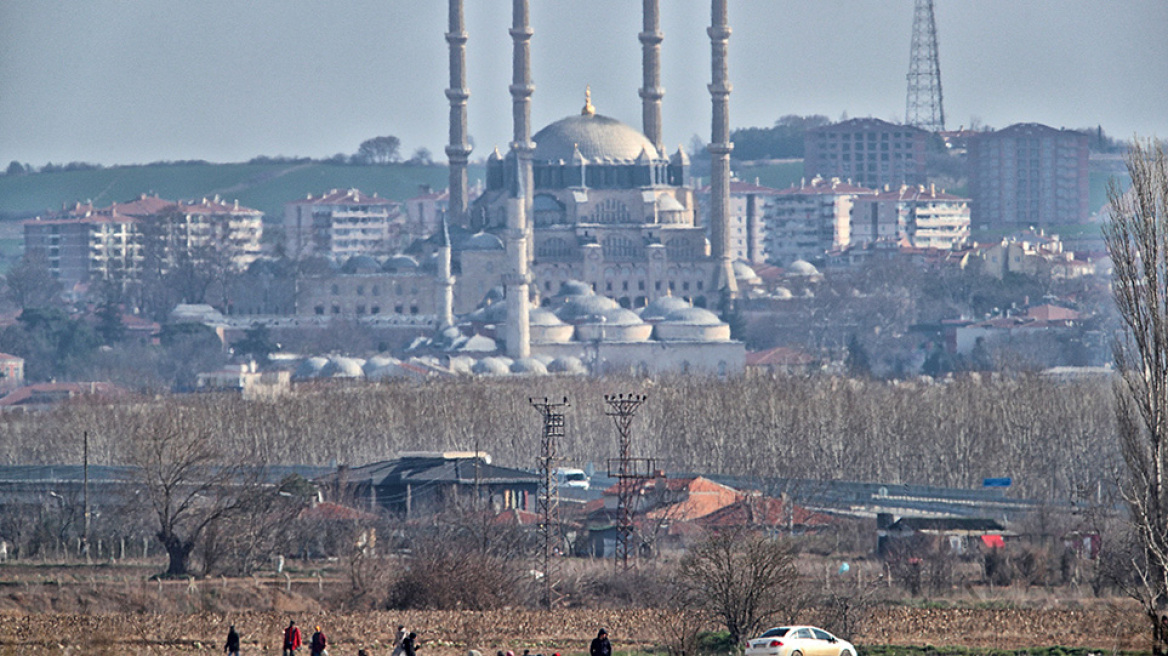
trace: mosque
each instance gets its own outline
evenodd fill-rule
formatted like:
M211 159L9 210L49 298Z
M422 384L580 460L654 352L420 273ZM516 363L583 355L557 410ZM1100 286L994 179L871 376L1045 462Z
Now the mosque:
M529 0L512 1L513 80L509 88L512 99L514 133L506 155L496 150L487 158L486 189L473 203L468 203L467 162L471 151L467 136L466 33L462 0L449 0L450 87L445 91L450 103L449 192L448 223L474 235L452 241L450 226L436 237L434 254L442 299L439 324L453 327L456 288L461 308L469 298L489 300L468 317L474 325L493 331L514 368L534 360L577 358L602 370L628 369L645 373L694 370L723 375L743 371L745 345L731 339L729 326L716 313L730 313L739 292L729 240L729 141L727 57L729 34L727 0L711 0L712 84L711 184L708 239L689 178L689 161L683 149L667 156L662 139L660 65L659 0L643 0L642 63L643 132L597 112L587 89L583 109L531 135L530 106L535 87L531 81Z
M732 261L729 234L729 143L727 60L727 0L711 0L712 103L711 186L708 217L698 210L685 151L667 154L661 138L660 32L658 0L643 0L643 85L641 89L643 131L597 112L587 89L582 109L531 134L531 101L529 0L512 0L513 79L509 89L512 98L514 135L505 155L496 150L487 157L486 188L471 203L468 191L467 91L463 0L449 0L450 126L448 207L440 231L383 262L367 255L353 257L340 266L327 262L299 277L295 288L273 295L260 279L249 280L231 308L245 321L266 311L276 295L295 308L294 325L323 326L336 317L353 317L374 328L411 332L410 362L479 374L592 373L631 372L649 375L687 371L721 375L741 374L745 365L745 344L732 338L726 318L733 310L741 283L746 286L757 278L745 263ZM301 377L342 376L404 374L381 363L342 362L328 371L315 359ZM428 326L438 328L428 337L415 337Z

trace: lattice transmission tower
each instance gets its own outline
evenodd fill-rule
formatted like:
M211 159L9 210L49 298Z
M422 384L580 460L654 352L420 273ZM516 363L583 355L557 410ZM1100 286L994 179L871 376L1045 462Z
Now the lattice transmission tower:
M543 574L543 605L549 609L560 602L558 588L560 577L560 566L561 554L557 552L562 546L558 483L555 473L556 464L562 459L559 455L559 443L565 435L565 419L564 410L570 405L566 396L561 402L553 402L545 397L541 400L528 399L532 406L540 412L543 418L543 429L539 462L541 478L541 488L537 497L537 507L540 517L540 535L542 544L541 563Z
M938 47L933 0L915 0L909 71L907 77L906 123L932 132L943 131L945 125L941 79L938 55Z
M643 480L653 477L653 459L635 458L631 456L631 423L638 409L647 399L647 395L633 394L615 395L605 395L604 399L608 407L606 414L613 418L619 436L619 458L608 460L608 476L618 479L618 532L616 550L616 564L626 571L632 567L634 527L633 521L637 496Z

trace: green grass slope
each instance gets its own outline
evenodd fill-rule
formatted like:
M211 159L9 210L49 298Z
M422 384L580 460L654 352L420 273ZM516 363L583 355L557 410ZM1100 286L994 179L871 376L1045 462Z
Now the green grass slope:
M0 178L0 218L24 218L62 208L62 204L91 200L99 206L131 200L144 193L157 194L166 199L194 199L217 194L228 200L238 199L242 205L263 211L270 221L283 217L283 205L311 193L315 196L334 188L358 188L362 191L397 200L405 200L417 194L421 184L442 190L447 184L446 166L409 166L402 164L383 166L352 166L311 162L307 163L146 165L114 167L96 170L52 172ZM481 167L471 167L472 184L483 177Z

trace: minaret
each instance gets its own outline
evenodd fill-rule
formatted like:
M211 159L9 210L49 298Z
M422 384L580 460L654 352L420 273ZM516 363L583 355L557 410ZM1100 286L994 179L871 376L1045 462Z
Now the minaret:
M452 248L447 217L443 216L442 222L441 245L438 251L438 281L441 286L442 295L439 310L439 329L446 328L454 325L453 301L455 280L452 273Z
M712 103L712 137L707 149L711 156L710 220L713 255L717 260L716 266L715 285L721 296L720 303L722 312L730 311L738 291L732 267L730 240L730 154L734 148L729 136L729 96L733 87L728 80L728 42L731 32L728 22L728 0L711 0L711 26L707 31L712 45L712 82L709 87Z
M467 137L467 103L469 92L466 83L465 60L465 47L468 37L464 23L463 0L449 0L449 31L444 35L449 45L449 61L450 87L444 91L450 103L449 128L449 144L445 149L449 163L449 204L448 213L458 225L467 225L467 188L468 184L467 169L468 158L471 151Z
M509 155L510 165L514 167L510 198L507 205L507 225L505 236L508 271L503 277L507 307L507 319L505 335L507 354L513 358L529 357L530 353L529 311L528 232L527 218L532 202L532 155L534 147L530 137L530 99L534 89L530 73L530 42L533 32L529 24L529 0L513 0L513 23L509 32L513 41L513 79L509 89L512 98L514 132Z
M659 28L659 0L643 0L643 31L638 35L643 49L643 86L639 91L643 106L643 127L644 133L654 145L660 156L664 157L664 149L662 137L662 120L661 107L664 90L660 81L660 45L663 39L663 35Z

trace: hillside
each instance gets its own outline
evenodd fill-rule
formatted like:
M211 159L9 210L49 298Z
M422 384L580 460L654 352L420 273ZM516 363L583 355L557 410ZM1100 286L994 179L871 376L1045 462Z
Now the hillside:
M317 195L330 189L357 187L363 191L398 200L405 200L417 194L420 184L443 190L447 184L447 168L441 165L411 166L400 164L381 166L354 166L313 162L308 163L135 165L92 170L66 171L0 178L0 220L28 218L77 201L92 200L97 206L129 200L143 193L155 193L167 199L193 199L217 194L264 212L269 221L283 216L283 204L311 193ZM482 178L482 168L471 166L471 184Z

